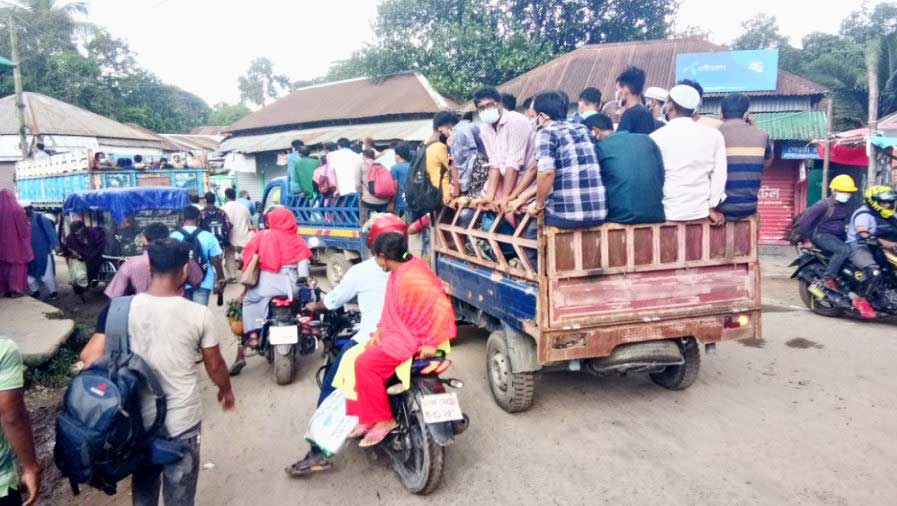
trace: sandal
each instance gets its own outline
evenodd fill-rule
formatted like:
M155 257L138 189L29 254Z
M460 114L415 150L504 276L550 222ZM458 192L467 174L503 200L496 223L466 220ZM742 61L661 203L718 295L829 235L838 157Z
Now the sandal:
M235 362L231 367L229 371L229 376L238 376L245 367L247 365L245 360L242 359Z
M246 346L252 350L256 350L259 346L259 337L257 333L250 333L247 337L246 342Z
M357 439L363 437L367 432L371 430L374 426L373 424L364 425L358 424L354 430L347 436L347 439Z
M333 465L331 461L321 454L314 454L309 452L304 458L285 469L285 472L292 477L302 477L332 469Z
M378 445L388 436L391 431L398 427L397 421L393 420L391 422L383 426L375 425L365 436L359 444L359 447L364 448L372 447Z

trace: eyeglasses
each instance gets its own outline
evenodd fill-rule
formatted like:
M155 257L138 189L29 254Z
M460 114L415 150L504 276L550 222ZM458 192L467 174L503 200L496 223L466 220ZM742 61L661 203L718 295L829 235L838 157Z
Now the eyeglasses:
M494 109L498 108L498 104L493 102L489 102L491 103L484 104L477 107L477 111L482 112L490 109Z

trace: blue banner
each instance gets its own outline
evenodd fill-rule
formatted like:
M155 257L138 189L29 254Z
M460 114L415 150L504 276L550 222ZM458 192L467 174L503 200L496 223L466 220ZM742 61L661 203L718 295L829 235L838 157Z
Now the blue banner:
M782 146L781 155L781 159L800 160L815 160L820 159L816 144L810 144L803 143L799 144L786 144Z
M707 93L747 92L752 91L776 91L779 54L778 49L737 51L699 53L685 53L677 55L676 72L676 80L689 79L697 81Z

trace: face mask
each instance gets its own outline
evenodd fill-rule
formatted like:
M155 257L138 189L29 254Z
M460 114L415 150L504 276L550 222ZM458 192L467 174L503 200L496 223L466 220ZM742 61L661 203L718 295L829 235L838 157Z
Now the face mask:
M833 196L836 201L840 203L845 203L849 201L851 197L851 193L835 192L834 191Z
M500 113L497 107L493 108L490 108L483 111L479 112L479 116L481 120L488 124L494 124L498 121L500 117Z

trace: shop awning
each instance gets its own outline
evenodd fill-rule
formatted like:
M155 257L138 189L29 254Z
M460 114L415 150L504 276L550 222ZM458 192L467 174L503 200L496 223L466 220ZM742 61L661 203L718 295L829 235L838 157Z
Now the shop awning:
M873 145L883 149L897 147L897 137L879 136L872 136L869 140Z
M333 126L299 130L292 130L268 134L253 135L232 137L223 141L217 151L224 153L232 152L247 153L253 153L284 150L289 149L292 141L298 139L302 140L306 145L313 145L328 142L334 142L343 137L353 140L363 139L369 137L377 141L405 140L410 141L423 141L430 137L433 132L431 120L411 120L403 121Z
M757 126L767 132L772 140L777 141L790 140L809 141L827 137L825 112L819 111L799 111L797 112L777 112L751 113L751 117Z

